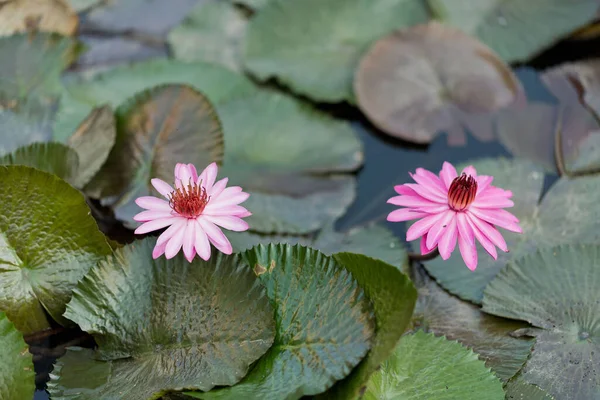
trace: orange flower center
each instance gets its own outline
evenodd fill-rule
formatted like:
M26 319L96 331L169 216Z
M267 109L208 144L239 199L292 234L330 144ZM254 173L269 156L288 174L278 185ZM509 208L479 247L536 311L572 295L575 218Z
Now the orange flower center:
M190 181L190 182L187 186L183 186L170 193L169 204L174 211L180 215L189 218L195 218L202 214L210 198L207 194L205 188Z
M472 176L462 173L461 175L453 180L448 191L448 203L451 208L456 211L464 211L475 199L478 185L476 181Z

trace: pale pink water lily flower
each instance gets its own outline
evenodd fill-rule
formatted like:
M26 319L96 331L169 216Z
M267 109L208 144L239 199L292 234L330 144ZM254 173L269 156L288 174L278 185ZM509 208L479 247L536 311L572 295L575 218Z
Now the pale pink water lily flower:
M422 168L418 168L415 174L410 174L416 183L411 183L395 186L395 191L400 195L388 199L389 204L405 207L391 212L387 217L387 221L396 222L420 219L407 230L407 242L421 238L420 249L422 254L427 254L437 249L444 260L449 259L458 242L459 249L466 266L471 270L475 270L478 263L476 239L493 258L497 259L496 247L508 253L507 245L502 235L496 228L499 227L513 232L522 233L519 221L515 216L502 208L513 207L512 192L491 185L493 176L478 175L473 166L467 166L459 177L454 166L445 161L439 176Z
M239 205L250 196L238 186L227 187L228 177L215 182L218 171L216 163L209 164L199 176L194 165L178 163L175 168L175 188L162 180L156 178L151 180L152 185L165 199L149 196L140 197L135 200L137 205L147 210L134 216L134 220L144 223L135 230L135 234L142 234L168 227L158 238L152 254L154 260L164 254L167 259L173 258L182 248L186 259L191 262L197 253L204 261L211 257L211 243L218 250L226 254L232 254L231 243L220 228L235 231L245 231L250 227L242 218L252 215L247 209Z

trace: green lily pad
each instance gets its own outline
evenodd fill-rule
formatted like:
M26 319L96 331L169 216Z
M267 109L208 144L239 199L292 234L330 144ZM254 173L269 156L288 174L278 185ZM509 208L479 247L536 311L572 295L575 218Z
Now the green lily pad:
M61 107L57 115L54 130L61 137L56 137L56 141L66 141L71 134L86 117L94 107L107 104L115 108L128 99L140 92L162 84L183 84L191 86L200 91L214 104L239 96L251 94L256 90L252 82L244 76L237 74L222 67L205 63L189 63L171 60L154 60L115 68L106 72L99 74L90 79L72 79L65 82L68 95L61 96Z
M0 221L0 307L22 333L26 334L50 327L46 313L60 323L68 323L62 316L66 303L70 300L72 290L88 270L111 251L103 235L99 230L81 193L54 175L26 166L0 166L0 206L3 216Z
M419 331L413 334L403 337L392 356L382 364L381 369L370 378L363 400L405 399L418 400L440 399L455 400L473 399L484 400L504 400L504 393L500 380L478 359L477 354L458 343Z
M376 319L376 330L372 347L366 358L353 370L349 376L320 397L324 399L353 399L359 397L362 390L369 378L392 353L409 323L417 298L417 292L409 278L395 267L384 262L362 255L350 253L338 253L333 256L336 261L350 271L373 305Z
M519 377L508 382L505 388L506 394L506 400L555 400L553 396L550 395L545 391L541 389L537 386L528 383L520 377Z
M445 289L464 299L480 304L483 296L483 289L509 261L529 253L539 247L552 246L565 243L594 242L600 240L600 204L594 195L600 187L600 176L583 177L575 179L561 178L547 192L538 206L538 201L542 189L544 176L541 168L524 160L482 159L472 163L480 174L491 175L495 177L492 184L513 192L514 207L507 210L519 218L523 234L512 233L501 230L509 249L509 253L499 252L497 262L478 245L479 264L475 271L468 271L458 251L454 252L450 259L446 261L439 259L425 262L426 269Z
M57 105L57 101L53 99L48 99L44 102L36 97L29 97L21 99L8 101L8 104L2 105L2 99L0 102L0 154L8 154L22 147L39 142L46 142L52 139L52 124ZM0 99L2 95L0 92Z
M485 289L483 301L483 310L495 315L526 321L541 329L532 332L537 337L534 349L521 374L525 381L538 386L558 399L596 399L600 397L600 372L598 368L600 361L600 303L598 299L600 251L600 246L577 244L542 249L510 262Z
M295 399L324 392L337 381L347 376L369 351L374 332L374 322L370 303L349 272L340 265L334 257L326 256L319 251L297 245L260 245L242 254L244 258L254 270L267 290L267 294L275 308L276 332L274 345L254 366L250 373L238 385L206 393L186 392L187 395L203 399Z
M244 12L240 9L229 3L219 0L210 0L201 3L183 20L181 24L169 33L168 42L176 58L185 61L204 61L222 65L232 70L242 72L242 47L248 21Z
M59 143L47 142L49 143L35 143L28 146L19 148L15 152L0 157L0 165L23 165L33 167L38 169L55 175L68 182L72 182L78 172L79 160L77 153L69 147Z
M244 59L245 67L261 81L273 77L296 92L319 101L336 102L353 100L352 82L355 69L362 54L372 41L395 29L427 21L429 17L427 6L422 0L380 0L375 7L372 0L306 0L302 1L272 0L259 11L249 24Z
M525 323L496 317L482 312L480 307L461 300L445 291L421 268L417 266L412 269L411 279L419 291L419 297L413 315L413 327L458 341L465 346L473 349L486 364L502 381L508 381L520 370L529 356L535 340L527 336L513 335L515 331L530 327Z
M0 311L0 359L3 361L0 364L0 398L5 399L32 399L35 391L35 375L32 357L28 350L28 346L23 339L22 335L8 319L4 313Z
M53 399L71 398L76 394L78 399L140 399L157 398L159 394L169 390L197 389L206 391L217 385L233 385L246 375L249 366L270 348L275 334L272 308L261 284L247 264L237 256L217 255L206 262L197 258L190 264L181 254L172 260L161 259L153 260L151 255L155 240L148 238L121 248L101 262L79 283L67 308L65 315L94 337L99 347L96 353L89 351L82 357L75 354L62 359L49 390Z
M80 160L84 160L77 173L77 178L74 184L77 187L82 188L89 182L105 163L115 142L116 136L116 130L115 121L112 110L109 106L102 106L94 109L82 123L68 140L67 144L77 152Z
M263 232L305 233L317 230L327 222L338 218L343 214L354 198L355 178L347 173L358 169L363 160L362 145L352 127L346 122L335 120L324 114L316 111L290 97L266 91L261 91L252 96L233 100L216 107L223 124L226 151L223 169L224 175L229 177L232 184L238 184L251 194L245 206L254 213L247 220L252 229Z
M107 161L89 185L89 192L102 196L102 204L113 208L116 217L131 228L140 225L131 218L140 210L134 201L137 197L150 195L161 196L151 185L151 179L159 178L167 182L174 182L174 168L177 162L193 163L201 169L213 162L220 162L223 155L223 135L220 123L212 105L205 96L188 86L180 85L165 85L140 93L117 109L117 135L116 142L108 157Z
M546 49L556 42L594 19L598 10L598 3L594 0L578 0L567 2L560 0L535 0L531 1L511 0L485 0L475 4L467 0L458 1L454 0L426 0L436 18L444 22L455 26L480 39L494 50L507 62L524 61Z

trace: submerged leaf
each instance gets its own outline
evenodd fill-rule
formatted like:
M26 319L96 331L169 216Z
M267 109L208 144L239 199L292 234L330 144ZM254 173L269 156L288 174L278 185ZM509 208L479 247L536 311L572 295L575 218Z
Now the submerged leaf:
M67 36L71 36L76 32L79 21L76 13L65 0L12 0L0 5L0 36L7 36L18 32L37 31L58 33Z
M8 319L4 313L0 311L0 359L3 361L0 364L0 399L30 399L34 397L35 383L35 375L32 357L28 350L28 346L23 339L22 335Z
M49 143L35 143L28 146L19 148L14 152L0 157L0 165L21 165L33 167L46 172L53 174L66 181L72 183L77 173L79 165L79 159L76 152L67 146L57 143L47 142Z
M66 323L62 315L74 287L95 263L112 251L91 215L83 197L76 189L54 175L24 166L0 166L0 206L3 216L0 220L0 261L2 265L0 272L0 307L23 333L35 332L50 327L46 312L58 322Z
M504 400L504 393L501 383L477 357L477 354L456 342L419 331L403 337L391 358L382 364L381 369L370 378L363 400L405 399L418 400L442 399L455 400L471 399L486 400Z
M397 31L375 42L362 59L354 77L354 88L360 108L378 128L391 135L419 143L428 143L441 131L465 125L470 115L490 113L511 105L522 95L519 81L509 68L486 46L458 30L434 21L424 25Z
M534 349L521 374L525 381L537 385L558 399L597 399L600 395L600 346L598 340L600 336L600 301L598 295L600 280L598 269L600 261L600 246L577 244L546 248L511 261L486 288L483 299L483 310L492 314L526 321L542 329L537 333Z
M510 381L506 386L506 400L555 400L554 397L550 396L547 392L539 388L538 386L528 383L520 377Z

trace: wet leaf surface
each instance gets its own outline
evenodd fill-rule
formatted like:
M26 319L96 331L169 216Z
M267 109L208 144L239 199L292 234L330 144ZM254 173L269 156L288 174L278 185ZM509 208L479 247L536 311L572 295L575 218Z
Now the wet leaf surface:
M28 350L28 347L21 334L3 312L0 312L0 357L3 361L0 366L0 397L3 399L29 399L33 398L35 386L32 357Z

